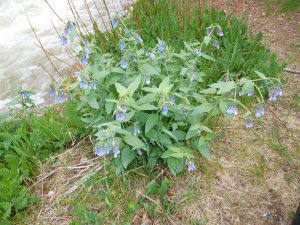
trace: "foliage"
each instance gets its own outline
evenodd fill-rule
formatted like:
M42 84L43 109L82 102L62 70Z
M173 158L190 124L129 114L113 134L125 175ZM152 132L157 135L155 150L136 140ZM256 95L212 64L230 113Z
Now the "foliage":
M248 40L243 38L239 39L240 28L233 30L234 52L229 55L224 53L217 60L210 53L214 51L217 58L221 43L224 50L227 45L232 46L224 34L221 26L214 23L206 28L207 33L202 42L184 43L184 48L177 50L165 41L158 38L156 45L151 45L151 41L146 43L137 33L128 29L123 21L119 19L120 27L115 27L115 36L120 37L118 44L119 53L104 53L94 40L89 43L85 43L81 57L85 59L84 69L78 75L78 82L70 85L69 89L78 94L80 101L79 108L82 114L82 120L95 130L96 143L94 149L96 155L100 157L109 154L114 157L114 164L117 173L122 173L134 159L145 161L151 170L158 161L164 162L169 168L172 174L176 175L187 165L189 171L193 171L195 167L193 160L199 153L207 159L210 159L209 143L215 136L212 129L208 127L208 122L222 114L226 117L231 118L237 115L238 107L245 108L244 116L247 128L253 127L252 120L254 115L258 118L264 115L263 105L265 96L269 94L270 101L274 101L278 96L282 95L281 82L277 73L280 69L273 56L266 51L259 43L260 39ZM250 52L242 62L235 64L241 57L234 58L236 53L243 54L245 49ZM254 57L263 52L269 61L262 61L263 57L254 60L255 66L248 62ZM239 67L240 63L247 65L247 71L241 71ZM248 109L246 105L250 100L253 107ZM236 65L236 70L229 65ZM260 71L268 71L267 75ZM257 65L262 67L257 70ZM223 66L223 70L218 69Z
M0 212L0 217L2 222L8 222L11 216L14 216L27 206L33 203L35 198L28 194L28 189L24 185L27 179L31 177L38 168L38 163L46 158L50 155L63 150L66 146L66 144L75 141L75 137L84 135L86 133L84 123L80 121L78 113L76 115L76 103L70 102L64 106L60 114L54 108L50 108L43 112L36 112L36 109L31 112L19 110L9 118L7 118L0 123Z

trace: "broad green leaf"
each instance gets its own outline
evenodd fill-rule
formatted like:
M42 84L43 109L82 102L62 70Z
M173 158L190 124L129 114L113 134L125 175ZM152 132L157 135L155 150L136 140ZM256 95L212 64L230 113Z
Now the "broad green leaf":
M145 133L146 133L155 126L158 122L159 118L157 114L152 114L147 118L145 126Z
M134 93L138 88L141 81L141 76L139 76L128 86L127 90L129 91L127 91L129 96L132 97Z
M76 37L77 31L75 28L73 28L70 33L70 41L73 42L75 37Z
M215 61L215 59L211 56L204 53L202 53L201 56L202 57L208 60Z
M227 93L234 89L236 86L235 82L233 81L226 82L222 81L218 81L218 83L214 83L209 86L213 88L217 88L219 89L217 93L218 94L222 94Z
M127 144L136 148L144 148L145 146L143 142L137 137L132 135L125 135L123 138L123 139Z
M110 74L111 73L107 70L103 70L99 71L95 71L93 74L94 79L99 81L104 79L104 78Z
M209 36L205 36L204 38L204 42L207 46L210 42L211 40L211 37Z
M249 81L245 83L244 84L240 93L238 94L241 96L245 95L249 92L252 91L253 93L254 89L254 83L251 81Z
M133 161L136 155L136 151L132 150L131 150L128 148L123 148L125 149L121 150L121 161L124 168L126 169L129 164Z
M147 195L154 192L156 189L158 185L157 186L156 180L151 181L147 186L146 189L146 193Z
M151 65L149 64L143 64L143 66L142 64L140 68L142 73L142 74L147 75L159 75L159 70Z
M206 113L211 111L213 107L210 103L202 103L202 104L194 109L191 115L192 115L192 116L201 114Z
M217 90L216 88L207 88L209 89L205 89L200 92L200 93L207 94L214 94L218 91Z
M185 140L186 134L186 133L180 130L176 130L172 132L174 133L174 134L178 140L179 141Z
M166 177L161 183L159 190L159 192L160 192L162 196L166 196L168 192L168 180Z
M262 73L258 71L255 71L256 74L262 79L267 79L265 75Z
M141 105L136 108L141 111L143 111L155 110L159 109L155 106L148 103Z
M193 137L197 136L198 134L198 130L189 130L186 135L185 139L187 140L192 138Z
M114 103L106 101L105 104L105 109L107 114L110 115L112 113L114 105Z
M172 131L167 130L164 126L161 130L165 133L169 135L171 137L178 142L178 140L176 136L171 132Z
M116 89L119 94L120 97L123 97L127 94L127 90L124 86L119 83L115 83L115 85Z
M200 140L197 146L197 148L202 155L207 159L210 160L211 158L210 151L208 145L209 144L203 144L201 140Z
M181 69L180 75L183 76L187 73L188 69L189 68L185 68L185 67Z
M133 111L131 111L125 115L124 121L122 122L127 122L131 120L135 113L134 109Z
M99 109L99 104L96 99L95 94L95 92L93 91L91 91L88 96L87 101L90 107L94 109Z
M148 94L137 100L137 104L142 105L140 104L151 103L157 100L157 98L155 94L151 93Z
M172 157L167 159L167 163L171 173L175 176L180 172L183 170L185 161L183 158L172 158Z

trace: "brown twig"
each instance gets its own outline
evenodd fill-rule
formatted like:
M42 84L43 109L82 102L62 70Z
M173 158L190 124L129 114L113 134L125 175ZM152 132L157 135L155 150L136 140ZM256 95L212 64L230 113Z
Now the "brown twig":
M26 16L30 25L31 28L36 38L45 54L48 59L53 67L59 75L63 78L63 76L55 66L51 59L46 52L46 51L43 46L37 34L34 29L28 16Z

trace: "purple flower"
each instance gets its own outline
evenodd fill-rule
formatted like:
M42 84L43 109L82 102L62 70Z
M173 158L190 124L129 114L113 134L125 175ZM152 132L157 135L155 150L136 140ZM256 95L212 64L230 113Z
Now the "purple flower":
M189 161L188 164L188 172L192 172L196 169L195 165L193 161Z
M156 58L154 53L150 53L149 56L150 57L153 62L155 59Z
M162 108L162 115L166 116L168 112L168 107L165 105L163 105Z
M165 50L165 46L164 42L160 41L159 40L157 47L159 53L163 53Z
M126 43L122 42L120 44L120 51L124 52L122 51L124 51L126 47Z
M81 90L82 89L88 89L89 87L89 86L88 82L82 80L79 84Z
M142 154L142 153L141 149L137 149L137 154L141 156Z
M120 153L120 151L119 147L115 146L113 150L114 154L114 158L117 158Z
M126 113L128 109L128 107L124 104L123 104L120 106L123 112Z
M195 54L196 52L197 57L201 57L202 53L201 50L197 49L195 49Z
M90 55L91 52L89 48L85 48L85 58L88 59L89 59Z
M119 24L117 20L115 19L113 19L112 22L112 26L113 28L117 28L118 24Z
M252 128L253 127L253 123L252 119L247 119L246 122L246 128Z
M62 36L61 39L61 45L65 47L67 45L68 41L68 40L66 36Z
M59 95L55 98L55 102L59 104L61 104L65 102L65 97L63 95Z
M237 115L238 114L237 109L238 108L234 105L230 105L232 106L229 106L226 112L231 115Z
M80 59L82 64L85 66L87 66L88 62L88 60L85 56Z
M206 32L207 30L207 34L208 36L211 35L212 31L212 28L210 27L208 28L207 28Z
M278 96L282 96L283 95L282 90L282 88L278 87L277 86L274 90L275 94Z
M55 88L52 84L50 87L50 89L49 93L50 97L54 97L55 93Z
M108 149L103 147L98 147L95 151L95 155L99 157L100 157L104 156L108 154Z
M20 94L21 97L24 98L29 98L30 97L30 93L26 92L27 91L22 91Z
M116 120L120 122L124 121L125 117L125 114L123 112L120 112L116 113Z
M70 36L70 35L73 30L74 28L75 30L75 23L73 22L68 21L65 28L64 32L66 36Z
M170 103L171 105L175 104L176 100L176 98L175 97L171 97L170 99Z
M269 101L276 101L277 97L277 96L274 90L270 90L269 93Z
M150 85L151 81L151 76L150 75L146 75L146 78L145 83L148 85Z
M255 116L258 118L261 117L265 114L265 111L263 107L258 107L260 108L257 108Z
M142 38L139 36L137 36L135 40L135 44L142 44L143 42Z
M251 89L249 92L248 90L247 96L249 97L253 96L254 93Z
M224 34L221 28L218 28L217 31L218 36L222 37Z
M121 60L120 66L121 68L126 69L128 66L128 62L124 60L122 62Z
M140 128L138 127L134 127L134 136L138 136L140 133Z
M217 41L216 42L215 40L214 45L218 50L220 47L219 42Z

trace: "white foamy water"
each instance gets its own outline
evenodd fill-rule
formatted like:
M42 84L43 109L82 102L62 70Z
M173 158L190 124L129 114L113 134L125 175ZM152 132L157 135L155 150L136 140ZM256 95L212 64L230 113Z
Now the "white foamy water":
M59 20L49 7L44 0L0 0L0 109L5 107L6 103L17 94L19 89L30 90L37 94L33 97L38 104L44 102L47 95L51 78L40 65L41 64L46 68L48 72L58 78L58 74L46 57L41 49L34 44L38 43L30 27L27 16L30 20L45 49L60 59L72 65L72 62L61 45L59 38L53 27L51 19L59 32L63 33L65 24ZM74 19L67 0L48 0L51 6L58 15L66 22L69 20L74 22ZM93 0L86 0L94 18L99 25L99 27L103 27L98 11L99 10L106 23L108 23L109 19L102 0L95 0L98 8L97 11ZM84 0L71 0L74 4L84 23L91 29L91 24ZM118 11L122 10L121 1L123 5L131 1L125 0L106 0L111 17ZM61 73L65 72L68 66L52 56L53 63ZM76 42L71 47L76 48Z

